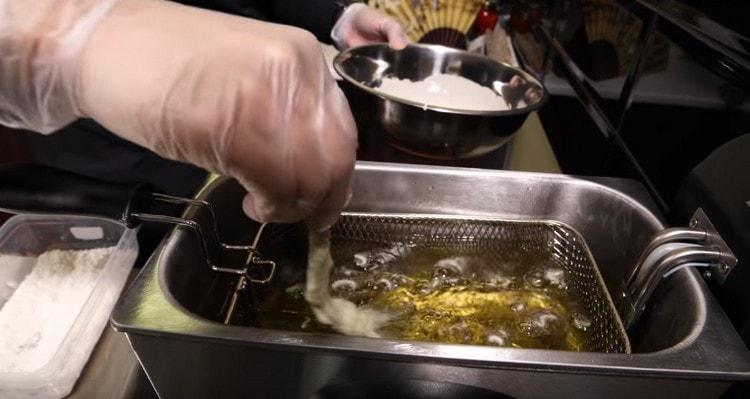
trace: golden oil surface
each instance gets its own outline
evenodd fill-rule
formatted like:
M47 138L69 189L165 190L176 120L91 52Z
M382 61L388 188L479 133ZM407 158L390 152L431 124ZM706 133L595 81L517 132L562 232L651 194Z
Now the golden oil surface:
M574 321L569 319L575 316L567 310L576 307L565 294L532 289L499 289L469 284L444 288L425 294L408 287L400 287L392 291L382 293L373 298L371 306L396 312L403 308L404 317L397 317L383 329L385 335L411 340L466 344L478 344L530 348L560 349L577 351L585 350L586 330L574 327Z
M591 341L592 319L585 311L578 299L580 295L571 288L564 270L547 254L505 257L501 254L464 253L444 249L392 247L335 255L336 266L332 275L331 289L334 295L350 300L360 307L381 310L391 315L391 320L379 332L385 338L460 344L489 345L507 347L588 351L587 342ZM260 327L317 332L332 332L330 327L318 323L303 298L303 284L297 284L265 296L256 313L256 324Z

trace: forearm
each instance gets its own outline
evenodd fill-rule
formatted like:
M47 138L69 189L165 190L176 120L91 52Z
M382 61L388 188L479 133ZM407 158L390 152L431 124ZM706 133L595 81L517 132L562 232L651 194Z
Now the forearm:
M49 133L71 122L79 116L73 89L75 84L74 71L76 60L91 31L117 0L69 0L65 1L45 0L0 0L0 89L0 123L7 126Z

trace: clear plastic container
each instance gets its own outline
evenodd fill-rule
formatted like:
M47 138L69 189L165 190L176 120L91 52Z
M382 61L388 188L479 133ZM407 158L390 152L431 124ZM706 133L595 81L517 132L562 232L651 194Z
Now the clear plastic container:
M0 398L60 398L70 393L108 321L110 313L122 290L138 253L136 231L110 220L99 218L67 216L19 215L11 218L0 229L0 312L23 280L35 267L37 257L49 250L83 250L106 247L113 247L112 251L103 262L103 266L96 273L92 287L79 309L67 313L76 315L74 320L61 323L71 326L58 346L36 358L45 365L35 370L22 372L0 369ZM43 311L36 310L40 317L56 317Z

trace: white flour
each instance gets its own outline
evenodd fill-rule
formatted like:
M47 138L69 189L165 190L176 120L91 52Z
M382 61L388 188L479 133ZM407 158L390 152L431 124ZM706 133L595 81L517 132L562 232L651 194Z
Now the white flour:
M403 99L426 105L462 110L483 111L495 111L506 110L510 108L504 98L491 89L465 78L456 75L442 74L437 74L420 81L413 81L389 77L383 78L378 90L384 93Z
M93 289L104 265L114 248L99 248L89 250L74 251L52 250L44 253L37 258L34 265L34 258L9 255L0 255L0 267L11 265L10 269L18 269L24 265L33 265L33 268L3 305L0 297L0 373L9 372L32 372L41 368L50 360L67 334ZM10 280L2 283L11 286L17 283Z
M330 325L336 330L344 334L356 336L379 337L378 330L389 321L390 315L373 309L366 309L358 308L353 302L340 298L333 298L329 291L330 276L333 263L330 252L330 241L325 237L316 233L311 233L308 259L305 298L311 306L319 322Z

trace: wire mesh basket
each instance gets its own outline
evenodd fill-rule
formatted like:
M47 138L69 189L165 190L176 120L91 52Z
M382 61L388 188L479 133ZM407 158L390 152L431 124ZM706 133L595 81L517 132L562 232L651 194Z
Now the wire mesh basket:
M498 275L527 277L544 264L563 271L565 290L590 317L590 327L584 345L586 351L614 353L630 353L630 345L621 321L593 258L580 234L566 225L552 221L516 221L448 216L357 214L349 213L342 216L331 232L331 251L338 271L334 270L334 278L343 276L342 272L355 268L373 270L386 268L391 272L413 275L420 272L415 258L428 254L434 258L426 264L433 264L435 259L472 259L464 265L464 275L479 281L488 281Z

